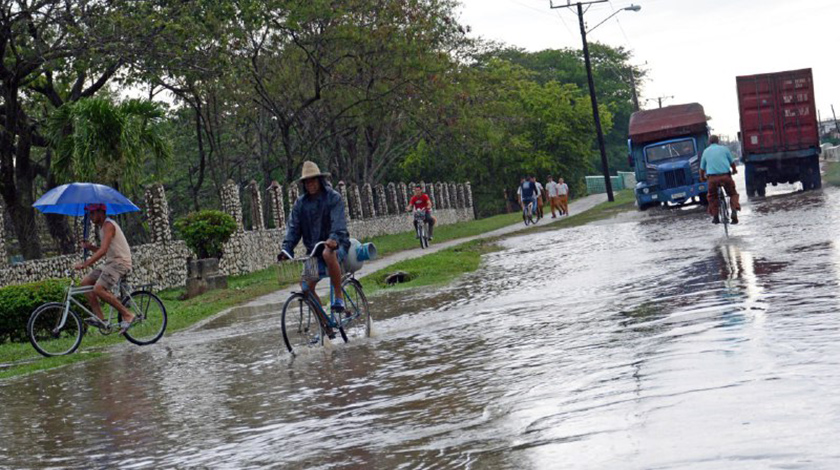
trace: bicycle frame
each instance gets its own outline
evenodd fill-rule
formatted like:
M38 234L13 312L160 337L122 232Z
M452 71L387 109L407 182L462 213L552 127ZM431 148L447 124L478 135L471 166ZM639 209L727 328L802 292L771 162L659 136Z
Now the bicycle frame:
M86 286L73 286L72 281L66 292L64 302L64 311L57 329L60 329L64 327L72 303L92 318L97 316L74 297L77 295L92 292L95 286L94 285ZM119 284L120 296L128 296L131 310L138 308L131 296L132 287L128 284L121 281ZM107 322L111 324L115 308L109 304L109 312Z
M302 282L303 293L306 297L316 308L322 320L326 320L325 323L330 327L343 327L354 317L346 318L342 318L337 322L334 321L334 316L331 314L327 314L320 302L318 297L314 294L313 290L310 290L305 282ZM345 301L349 302L355 311L359 310L357 305L353 302L352 298L348 293L346 289L342 285L342 291ZM331 284L330 289L330 303L332 303L334 299L334 288ZM353 274L343 274L342 281L353 278Z

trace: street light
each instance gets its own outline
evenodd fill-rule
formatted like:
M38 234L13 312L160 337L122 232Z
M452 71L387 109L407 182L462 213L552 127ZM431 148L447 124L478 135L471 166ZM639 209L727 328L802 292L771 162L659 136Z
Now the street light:
M605 180L605 187L608 197L608 201L613 202L614 198L610 176L603 134L601 126L596 97L587 40L586 37L587 31L584 24L583 16L584 12L581 5L585 4L588 5L598 3L603 3L610 0L591 0L584 2L576 2L577 12L579 20L581 34L590 95L593 113L593 118L595 123L601 157L602 169ZM631 6L618 10L589 30L593 30L620 12L625 10L637 12L642 8L637 5L631 5ZM550 0L550 8L568 8L572 6L572 0L566 0L567 5L553 5L553 0Z

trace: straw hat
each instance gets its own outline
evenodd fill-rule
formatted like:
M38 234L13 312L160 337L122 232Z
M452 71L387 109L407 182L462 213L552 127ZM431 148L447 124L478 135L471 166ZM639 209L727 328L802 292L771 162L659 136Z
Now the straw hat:
M306 179L323 176L330 176L330 174L326 172L322 173L319 168L314 162L310 161L304 161L302 168L302 177L297 181L302 181Z

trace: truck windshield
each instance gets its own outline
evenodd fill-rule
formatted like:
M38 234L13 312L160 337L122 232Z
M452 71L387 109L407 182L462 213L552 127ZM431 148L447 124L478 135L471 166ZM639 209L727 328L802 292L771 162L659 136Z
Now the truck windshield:
M645 154L648 162L651 163L673 158L693 156L696 154L695 145L693 139L685 139L687 140L674 141L661 144L652 145L645 148Z

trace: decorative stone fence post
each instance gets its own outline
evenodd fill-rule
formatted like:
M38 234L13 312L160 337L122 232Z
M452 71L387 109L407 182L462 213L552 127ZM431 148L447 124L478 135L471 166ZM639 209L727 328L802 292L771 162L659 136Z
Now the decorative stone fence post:
M471 183L468 181L464 183L466 200L466 204L467 208L472 209L474 209L473 196L472 197Z
M377 184L375 189L376 195L376 212L381 216L388 215L388 207L385 194L385 187L381 184Z
M369 183L365 183L363 187L363 214L365 218L372 218L376 217L376 210L374 205L373 192L371 185Z
M463 184L458 184L458 207L461 208L467 208L466 204L465 189Z
M354 183L350 185L350 192L349 196L351 200L350 210L352 219L359 219L363 218L362 210L361 197L358 185Z
M449 193L449 185L446 183L442 183L442 203L441 207L447 209L451 208Z
M398 213L404 212L409 200L407 196L407 188L405 182L400 182L397 186L398 200L400 209Z
M238 232L244 231L242 212L238 185L232 180L228 180L223 186L220 194L221 198L223 211L232 216L236 223Z
M389 212L395 214L400 214L402 211L399 206L397 195L396 186L393 182L389 182L387 187L387 191Z
M285 228L285 213L283 203L283 187L276 181L272 181L272 182L268 189L269 199L274 224L277 229L282 230Z
M290 212L292 207L293 207L299 196L299 191L297 183L294 182L289 185L288 191L288 195L290 207Z
M436 197L435 204L435 209L444 209L445 207L443 197L444 196L441 183L437 181L434 185Z
M451 208L458 208L457 185L453 182L448 183L449 189L449 203Z
M0 201L0 268L5 268L8 264L8 255L6 250L5 239L5 224L4 220L5 212L5 208L4 204Z
M255 180L251 180L248 186L250 191L250 209L252 225L252 230L260 231L265 229L265 226L263 210L261 193L259 189L258 184Z
M431 200L432 204L435 209L439 208L439 206L436 199L436 195L435 188L433 183L430 183L426 185L426 190L428 195Z
M144 196L151 241L153 243L167 243L171 241L172 235L169 223L169 210L164 188L161 184L158 183L147 186ZM82 225L82 235L85 229Z
M343 201L344 207L345 219L349 221L353 217L351 217L346 185L344 181L339 181L337 185L337 190L341 196Z

